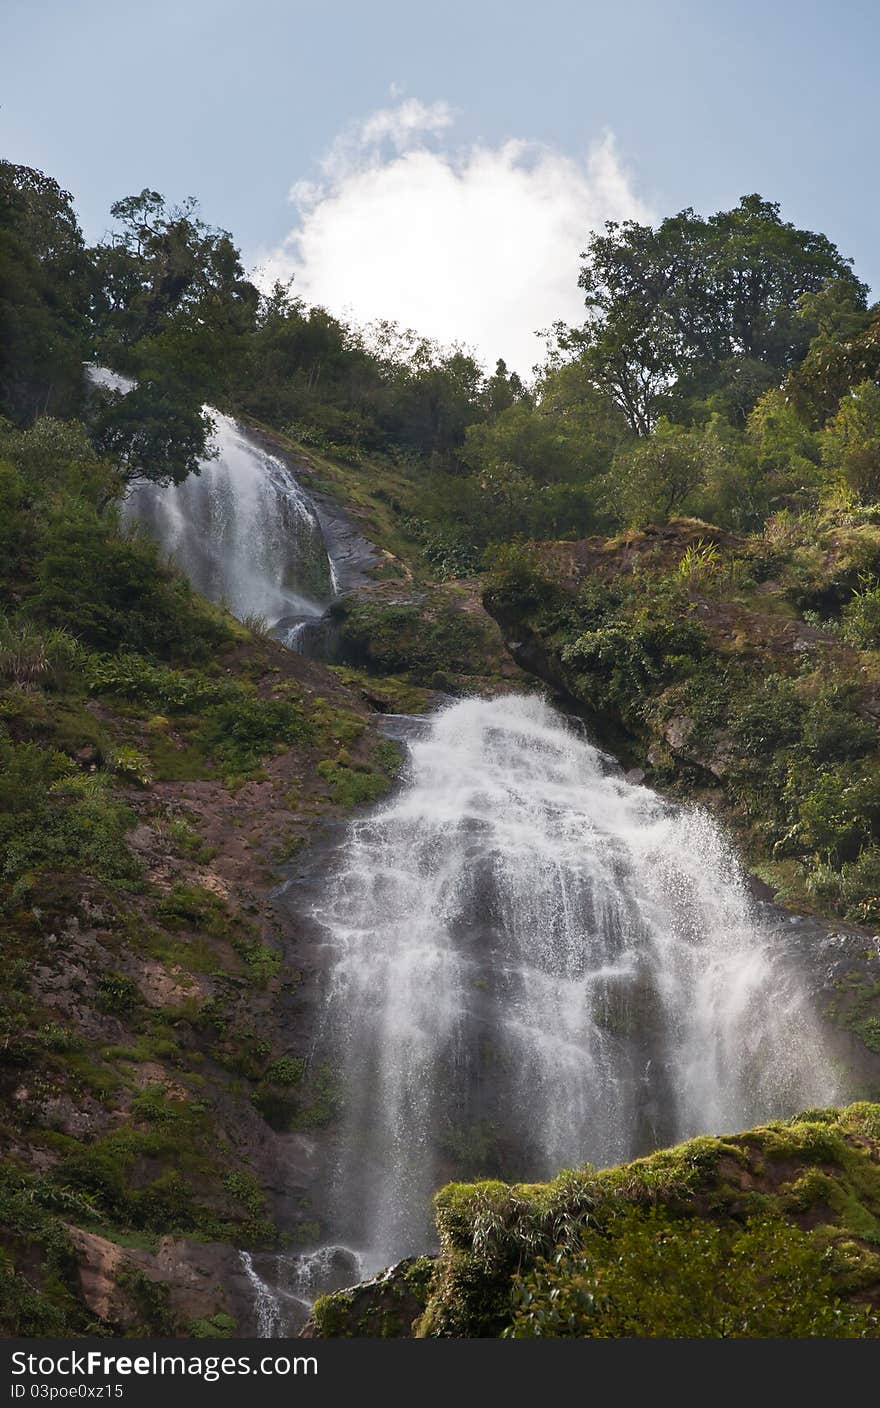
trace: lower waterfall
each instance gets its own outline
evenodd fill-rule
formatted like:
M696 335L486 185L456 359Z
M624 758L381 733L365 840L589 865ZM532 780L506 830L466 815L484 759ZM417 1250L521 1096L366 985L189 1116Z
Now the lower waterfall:
M409 769L392 799L350 826L315 914L332 953L324 1032L344 1081L345 1110L334 1192L333 1233L361 1251L364 1273L432 1246L431 1197L437 1185L454 1176L546 1177L569 1165L613 1163L699 1132L724 1132L834 1099L835 1083L820 1028L779 925L760 918L735 857L716 824L702 811L675 806L623 777L613 763L547 704L531 696L456 701L428 720L409 720Z

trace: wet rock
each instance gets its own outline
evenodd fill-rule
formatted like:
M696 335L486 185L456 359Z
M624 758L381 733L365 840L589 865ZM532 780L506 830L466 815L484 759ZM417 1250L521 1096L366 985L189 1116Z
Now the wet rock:
M414 1324L424 1312L434 1269L434 1260L431 1256L406 1259L352 1288L339 1291L319 1303L299 1335L305 1338L345 1337L408 1337L412 1335Z

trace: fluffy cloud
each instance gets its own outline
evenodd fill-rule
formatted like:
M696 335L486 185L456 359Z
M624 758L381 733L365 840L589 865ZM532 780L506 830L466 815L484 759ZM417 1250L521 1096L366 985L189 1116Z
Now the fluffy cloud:
M465 342L490 365L499 355L525 374L539 358L543 347L534 334L560 319L579 321L583 305L577 288L578 260L588 232L609 219L651 219L619 160L610 134L594 144L582 162L545 146L521 140L456 149L449 141L455 115L447 104L408 99L376 113L340 136L324 158L318 183L298 183L290 193L297 208L297 223L284 242L261 261L264 280L295 275L298 294L360 323L387 317L446 343Z

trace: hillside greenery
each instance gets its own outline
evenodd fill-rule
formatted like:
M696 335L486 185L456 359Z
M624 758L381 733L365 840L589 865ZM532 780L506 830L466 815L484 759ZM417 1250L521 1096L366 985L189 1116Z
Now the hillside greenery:
M68 1222L135 1246L168 1234L268 1248L318 1232L306 1205L284 1229L248 1150L254 1125L284 1133L325 1128L338 1110L335 1076L289 1048L276 1017L299 982L259 895L325 817L376 799L392 782L397 752L376 736L368 708L414 707L428 688L466 690L504 676L478 603L480 596L527 669L552 685L650 783L719 808L738 831L751 864L785 898L875 929L880 920L880 315L847 259L821 234L797 229L758 195L707 218L686 209L652 228L629 222L593 235L583 256L584 324L555 329L532 380L389 324L360 329L302 300L293 285L259 289L248 277L231 234L205 226L192 199L174 206L149 188L112 206L113 233L95 248L84 241L69 194L42 172L0 162L0 874L2 1122L0 1320L10 1334L81 1333L94 1326L78 1297ZM620 1170L566 1174L547 1188L451 1187L437 1198L441 1258L408 1267L401 1296L424 1335L875 1335L878 1113L863 1105L724 1140L701 1140ZM212 433L205 402L267 428L326 489L354 508L387 555L381 589L337 608L347 660L334 674L300 660L198 596L121 510L133 482L178 483L197 470ZM875 991L853 1008L851 1029L875 1051L880 1045ZM90 386L82 366L93 360L137 381L127 396ZM318 1309L324 1333L351 1333L348 1302L334 1297ZM155 1305L137 1325L157 1334L177 1329Z

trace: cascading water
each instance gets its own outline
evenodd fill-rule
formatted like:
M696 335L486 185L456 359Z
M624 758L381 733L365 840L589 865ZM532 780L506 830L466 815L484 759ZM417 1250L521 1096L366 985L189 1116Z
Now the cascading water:
M331 1199L320 1214L339 1242L301 1256L241 1253L242 1274L251 1288L257 1332L266 1338L292 1332L314 1297L431 1245L430 1202L436 1186L452 1176L546 1177L568 1164L611 1163L692 1134L732 1129L839 1096L824 1039L784 932L756 912L734 857L713 822L701 812L675 807L621 777L613 764L545 703L515 696L454 703L429 720L399 721L409 745L409 773L391 801L351 825L314 912L332 957L323 1026L316 1041L345 1073L345 1109ZM363 580L374 553L337 508L314 505L286 465L229 418L214 412L218 455L176 489L141 484L129 497L125 515L147 527L201 591L241 616L262 615L294 649L336 594ZM91 380L123 393L132 383L93 367Z
M162 488L147 483L136 486L126 502L126 516L141 522L175 560L198 591L215 601L223 600L236 617L259 616L272 623L284 617L319 617L333 593L329 560L315 509L284 463L258 446L230 417L214 412L216 457L203 462L199 474L190 476L180 485Z
M177 485L161 487L147 482L137 483L124 504L125 520L142 524L177 563L198 591L213 601L222 601L238 618L259 617L274 625L283 642L296 649L307 621L319 618L338 591L338 572L330 558L316 507L282 459L271 453L231 417L210 410L215 427L211 455L201 462L200 471ZM108 370L91 366L88 373L93 384L124 394L134 383Z
M757 920L741 871L715 824L702 812L675 807L621 777L609 760L535 697L457 702L414 728L408 778L388 804L352 825L317 915L333 954L325 1025L345 1074L346 1110L332 1219L339 1234L362 1248L365 1272L431 1246L430 1198L439 1182L464 1172L533 1179L588 1161L605 1165L698 1132L731 1130L835 1097L820 1029L779 932Z

